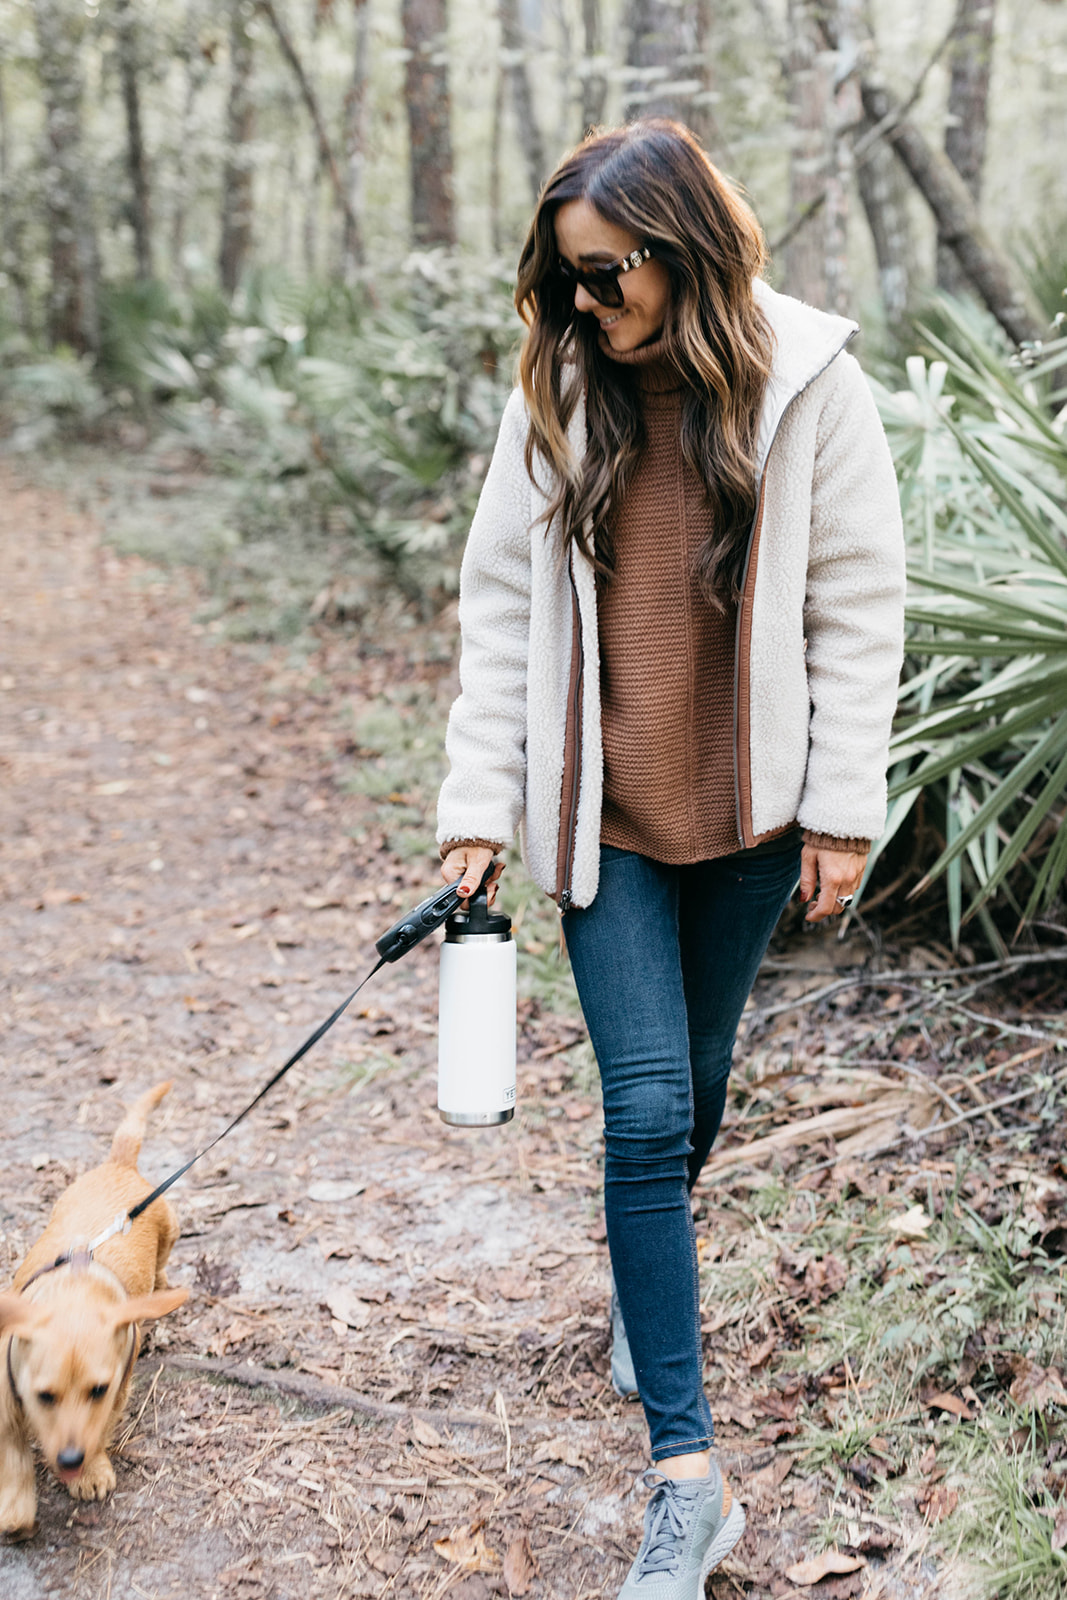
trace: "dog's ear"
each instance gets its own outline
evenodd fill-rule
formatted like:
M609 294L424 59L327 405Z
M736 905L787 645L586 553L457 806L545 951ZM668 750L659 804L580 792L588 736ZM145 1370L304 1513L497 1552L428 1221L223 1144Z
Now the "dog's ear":
M176 1309L188 1298L189 1290L183 1286L160 1290L128 1300L114 1308L113 1320L116 1327L126 1326L130 1324L160 1317Z
M20 1337L27 1336L46 1320L48 1312L18 1294L4 1293L0 1295L0 1333L7 1332Z

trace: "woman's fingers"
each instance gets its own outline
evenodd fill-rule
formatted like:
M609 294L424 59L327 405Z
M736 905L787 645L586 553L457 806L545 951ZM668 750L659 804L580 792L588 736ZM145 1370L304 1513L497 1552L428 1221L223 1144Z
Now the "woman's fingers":
M856 894L862 879L867 859L866 854L825 849L805 845L803 850L800 891L802 901L812 902L805 917L805 922L814 923L842 913L847 907L841 902Z
M462 875L462 882L459 888L460 898L465 901L476 891L486 870L493 861L494 852L484 847L459 847L448 854L442 863L441 874L445 882L451 885ZM503 863L496 863L492 875L487 884L487 901L491 906L496 896L496 884L503 870Z

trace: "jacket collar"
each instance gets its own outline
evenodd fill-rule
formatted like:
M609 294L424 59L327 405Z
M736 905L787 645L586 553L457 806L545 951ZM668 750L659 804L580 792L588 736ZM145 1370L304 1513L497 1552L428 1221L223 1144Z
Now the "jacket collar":
M771 369L763 400L757 438L756 459L757 477L762 478L769 450L787 407L822 372L858 332L858 325L852 320L816 309L794 298L777 293L763 279L756 279L753 286L756 300L771 329L774 340Z

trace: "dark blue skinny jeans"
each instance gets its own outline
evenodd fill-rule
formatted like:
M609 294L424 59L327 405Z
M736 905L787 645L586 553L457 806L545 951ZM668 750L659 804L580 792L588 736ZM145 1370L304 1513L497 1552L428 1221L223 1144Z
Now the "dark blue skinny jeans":
M602 1079L605 1126L605 1211L611 1260L655 1461L711 1447L714 1426L703 1386L697 1253L689 1194L715 1139L723 1113L736 1029L774 927L799 878L800 845L779 851L669 867L635 853L602 845L599 891L590 907L567 912L563 924L576 984Z

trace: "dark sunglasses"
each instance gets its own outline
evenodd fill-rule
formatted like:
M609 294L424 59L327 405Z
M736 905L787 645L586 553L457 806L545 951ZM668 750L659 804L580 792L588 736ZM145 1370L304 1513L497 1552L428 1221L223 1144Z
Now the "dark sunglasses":
M564 282L575 289L580 283L597 303L607 308L619 308L625 303L619 275L635 270L651 257L651 250L647 247L635 251L613 263L586 268L577 268L560 256L557 261L557 272Z

